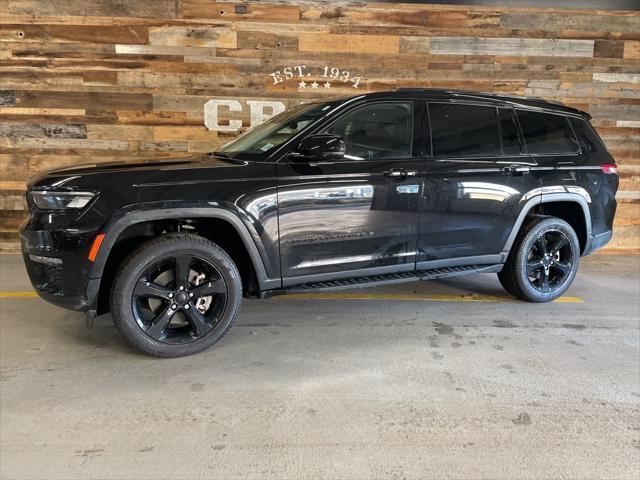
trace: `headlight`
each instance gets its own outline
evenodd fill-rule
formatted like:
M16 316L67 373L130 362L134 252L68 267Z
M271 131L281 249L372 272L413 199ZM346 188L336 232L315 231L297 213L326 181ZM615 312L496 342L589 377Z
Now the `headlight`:
M44 210L65 210L69 209L78 210L83 208L96 196L96 192L82 191L66 192L44 191L31 191L30 196L37 208Z

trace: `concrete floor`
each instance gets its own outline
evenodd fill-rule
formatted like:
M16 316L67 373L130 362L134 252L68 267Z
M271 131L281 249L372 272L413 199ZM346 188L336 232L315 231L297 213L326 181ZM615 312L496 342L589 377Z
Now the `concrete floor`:
M444 281L416 283L359 292L381 296L364 300L327 299L280 299L245 301L237 324L220 344L205 353L183 359L159 360L139 355L124 344L108 316L99 318L93 331L85 328L83 315L58 309L37 298L1 298L0 478L7 479L141 478L379 479L430 478L640 478L640 257L596 256L585 259L570 295L582 298L582 303L527 304L505 297L494 275L480 275ZM1 291L22 291L30 288L18 256L0 255ZM386 294L408 293L424 298L454 299L457 294L475 294L463 302L385 299Z

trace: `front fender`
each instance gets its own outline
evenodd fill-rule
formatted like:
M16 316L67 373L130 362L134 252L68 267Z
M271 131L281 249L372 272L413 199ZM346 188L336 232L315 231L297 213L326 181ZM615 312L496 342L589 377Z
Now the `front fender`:
M158 209L157 205L150 204L136 207L124 212L108 225L103 231L105 235L90 272L89 279L90 283L89 290L97 288L96 283L102 276L111 250L122 233L129 227L138 223L159 220L190 218L214 218L226 221L236 230L250 255L256 274L260 289L265 290L280 287L280 278L271 278L267 272L266 265L268 261L264 247L257 232L250 224L249 220L242 220L240 216L241 212L235 212L218 204L205 206L167 206Z

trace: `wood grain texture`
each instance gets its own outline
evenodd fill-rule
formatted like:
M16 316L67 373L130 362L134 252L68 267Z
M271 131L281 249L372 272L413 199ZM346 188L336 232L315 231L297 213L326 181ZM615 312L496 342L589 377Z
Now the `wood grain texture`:
M435 54L484 55L511 55L530 56L534 55L545 56L576 57L593 57L594 49L594 41L588 40L567 40L523 38L485 38L471 37L467 38L445 37L433 37L431 41L431 52Z
M242 2L205 0L0 0L0 246L16 240L16 228L25 216L24 187L29 176L51 168L124 159L180 156L209 151L233 138L237 133L209 131L204 125L204 104L210 99L238 100L242 111L221 110L221 125L237 119L244 129L251 124L250 101L279 101L289 107L309 99L404 87L454 88L539 96L587 110L620 167L620 191L615 233L609 250L640 252L640 15L632 12L550 8L306 1ZM326 65L361 76L358 89L338 82L328 90L299 87L296 79L275 85L270 73L301 64L309 70L308 82L324 83L321 73Z

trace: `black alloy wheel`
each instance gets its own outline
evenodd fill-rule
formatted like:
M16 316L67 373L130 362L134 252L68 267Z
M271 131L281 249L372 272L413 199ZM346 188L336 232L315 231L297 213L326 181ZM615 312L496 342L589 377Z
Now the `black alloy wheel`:
M148 268L139 278L132 296L132 307L137 323L144 332L152 338L161 342L177 344L193 341L207 334L219 320L226 304L227 288L224 280L214 265L205 259L189 254L180 254L167 257Z
M531 285L541 292L546 293L552 292L560 288L572 272L572 265L574 254L571 242L564 232L557 230L550 229L541 233L531 245L527 261L527 276Z
M212 346L224 336L235 320L240 307L242 296L242 282L237 267L227 253L211 241L193 234L167 234L144 244L124 261L116 276L111 293L111 310L114 321L120 332L129 343L140 350L153 356L175 357L193 354Z
M580 244L574 229L565 221L555 217L537 216L529 219L522 229L512 247L503 269L497 274L502 285L508 292L521 299L533 302L548 302L560 297L571 285L576 276L580 260Z

